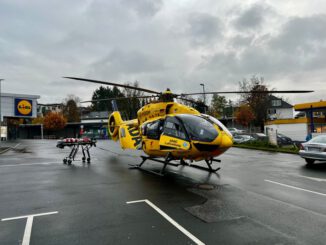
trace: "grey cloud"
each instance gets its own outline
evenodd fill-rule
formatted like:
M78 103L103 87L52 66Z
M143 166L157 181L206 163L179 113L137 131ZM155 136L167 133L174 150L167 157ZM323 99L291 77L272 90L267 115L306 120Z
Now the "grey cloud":
M236 73L243 76L247 74L263 74L267 76L274 77L290 76L299 72L311 72L326 68L326 32L323 30L326 25L326 15L320 15L302 18L298 17L289 19L284 25L280 32L274 36L270 35L262 35L253 42L250 36L237 35L228 40L228 44L234 49L230 50L219 51L212 55L205 58L198 69L214 70L218 69L226 73Z
M250 46L252 41L254 37L252 36L246 36L240 35L236 35L236 36L230 39L230 42L231 46L236 47L234 48L239 48L246 47Z
M138 51L123 51L119 49L115 49L106 56L102 58L98 61L92 64L91 69L89 73L95 76L106 76L112 79L112 78L117 79L121 77L121 75L148 73L153 73L156 71L161 71L165 69L164 65L160 62L158 58Z
M271 48L283 50L285 52L290 52L297 51L301 50L311 52L318 51L319 46L325 46L326 37L326 33L325 29L326 25L326 15L316 15L318 16L300 17L296 17L291 19L285 24L281 30L280 34L271 41L270 46Z
M138 1L132 0L122 0L121 3L122 4L124 5L124 8L129 8L136 12L138 16L142 17L143 16L153 16L158 12L159 12L163 5L163 4L162 0L136 0Z
M273 80L284 81L284 77L289 78L306 76L297 83L304 84L306 78L312 78L319 87L325 75L326 57L326 48L325 15L295 17L291 12L281 15L280 9L276 10L265 4L251 4L229 1L228 2L209 0L199 3L180 1L176 2L157 0L112 0L108 1L100 0L43 1L37 0L6 0L0 2L0 72L5 81L2 88L7 92L34 93L42 95L41 102L50 102L61 101L65 95L74 92L84 99L88 99L96 85L80 83L60 82L62 76L77 76L121 82L139 80L142 86L161 91L169 86L174 92L201 91L200 83L204 82L210 90L233 89L237 86L237 81L255 74L263 76L269 81Z
M266 15L270 13L270 10L268 6L261 5L257 4L255 4L244 11L235 19L234 23L235 27L239 30L254 29L260 28L262 25L265 19Z
M195 45L208 45L212 43L214 41L218 41L218 40L222 35L222 24L219 18L218 17L207 14L201 13L191 13L188 18L189 27L188 32L190 35L190 37Z

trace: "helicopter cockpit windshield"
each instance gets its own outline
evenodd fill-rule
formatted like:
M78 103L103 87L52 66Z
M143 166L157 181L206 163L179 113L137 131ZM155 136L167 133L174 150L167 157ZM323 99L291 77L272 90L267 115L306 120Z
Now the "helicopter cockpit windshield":
M212 142L218 135L218 133L213 124L204 118L195 115L187 114L179 114L175 117L182 121L189 136L192 140L195 140L205 142Z

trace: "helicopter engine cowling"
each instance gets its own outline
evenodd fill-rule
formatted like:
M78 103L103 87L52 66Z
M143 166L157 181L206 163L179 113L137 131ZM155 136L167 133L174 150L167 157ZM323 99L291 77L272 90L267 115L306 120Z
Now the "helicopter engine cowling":
M123 121L119 112L117 110L110 115L108 122L108 130L111 136L114 141L117 141L119 137L119 128Z

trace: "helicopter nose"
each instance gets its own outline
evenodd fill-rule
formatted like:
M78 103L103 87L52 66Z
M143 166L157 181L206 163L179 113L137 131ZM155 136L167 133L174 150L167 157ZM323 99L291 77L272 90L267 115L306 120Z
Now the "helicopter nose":
M232 147L233 143L233 141L232 137L225 133L224 134L222 140L222 142L220 146L224 148L228 148Z

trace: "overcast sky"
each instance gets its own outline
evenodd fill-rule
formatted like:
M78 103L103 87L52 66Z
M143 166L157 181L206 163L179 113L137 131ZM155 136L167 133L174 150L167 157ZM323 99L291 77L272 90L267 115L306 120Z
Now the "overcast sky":
M270 88L281 89L311 89L318 92L308 95L285 95L292 104L326 99L326 84L326 1L320 0L286 0L255 1L215 0L188 1L184 0L57 0L53 1L35 0L0 0L0 78L6 79L2 84L2 92L42 95L39 102L44 103L60 102L69 94L74 94L84 100L90 99L96 85L60 78L64 76L75 76L123 83L138 80L141 86L154 90L161 91L168 87L175 92L198 92L202 90L200 83L204 83L206 91L219 91L238 90L238 81L255 75L263 77Z

